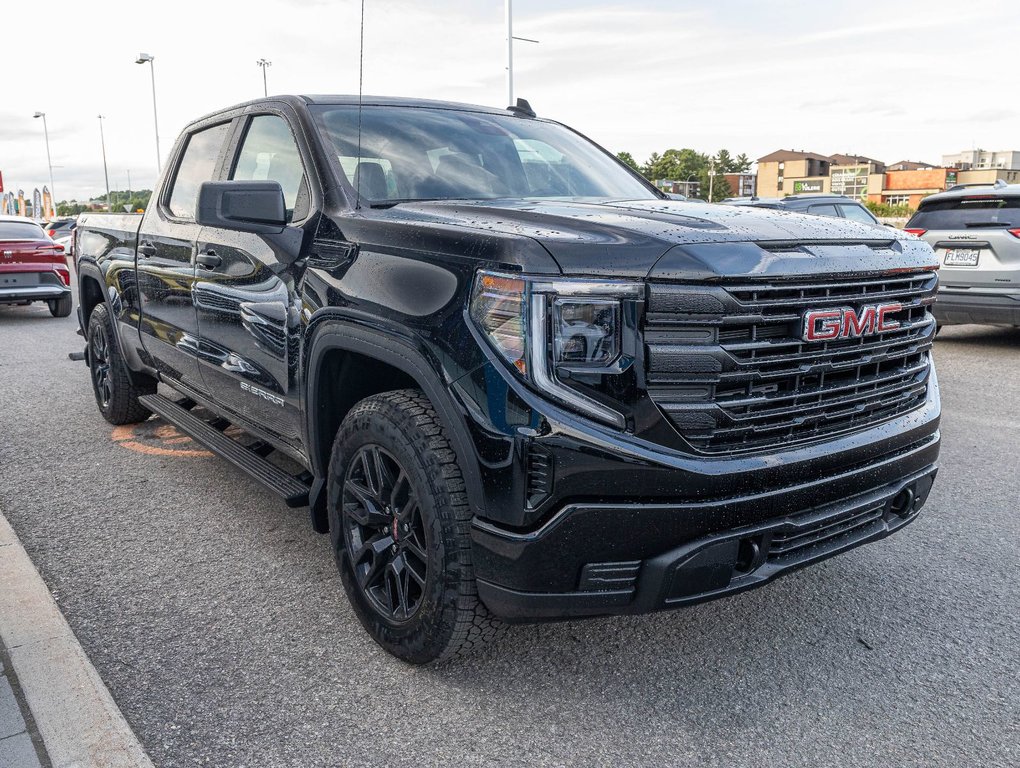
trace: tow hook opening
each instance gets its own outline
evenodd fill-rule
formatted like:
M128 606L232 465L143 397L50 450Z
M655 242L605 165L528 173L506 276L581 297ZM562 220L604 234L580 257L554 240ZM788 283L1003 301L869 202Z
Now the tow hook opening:
M890 512L902 518L909 516L914 510L915 493L913 488L908 486L900 491L890 502Z
M734 569L740 573L749 573L757 569L764 561L765 557L762 536L746 538L740 540Z

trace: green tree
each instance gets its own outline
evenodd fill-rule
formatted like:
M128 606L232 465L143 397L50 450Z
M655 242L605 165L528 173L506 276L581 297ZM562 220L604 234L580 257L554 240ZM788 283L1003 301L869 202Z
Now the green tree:
M728 173L735 172L735 160L725 148L719 150L714 159L715 170L720 173Z
M691 178L692 181L703 172L707 172L709 161L708 156L689 148L669 149L660 155L654 152L643 170L646 177L652 180L665 179L683 182Z
M616 154L617 159L637 172L641 172L641 168L629 152L623 151Z
M734 172L745 173L749 171L751 166L751 161L745 153L740 153L736 158Z

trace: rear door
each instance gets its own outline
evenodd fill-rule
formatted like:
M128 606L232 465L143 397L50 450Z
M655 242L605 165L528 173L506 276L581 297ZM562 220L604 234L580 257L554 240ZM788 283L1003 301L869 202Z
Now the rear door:
M977 193L968 195L924 202L908 223L907 229L924 231L922 236L935 250L942 264L940 282L943 289L959 289L999 293L1020 291L1020 197L1000 194Z
M231 123L227 121L194 131L179 144L169 182L144 216L139 233L136 262L141 319L140 328L142 343L152 365L166 378L200 391L204 390L197 360L200 353L197 316L192 297L195 274L194 256L200 227L195 223L195 210L200 183L216 179L221 166Z
M297 286L303 266L282 264L270 243L259 235L205 226L199 236L194 303L197 311L203 355L202 374L208 390L219 405L286 442L298 446L301 430L298 370L301 317ZM311 210L305 160L291 124L282 112L246 116L236 151L224 170L228 180L277 180L283 189L289 219L294 226L309 225Z

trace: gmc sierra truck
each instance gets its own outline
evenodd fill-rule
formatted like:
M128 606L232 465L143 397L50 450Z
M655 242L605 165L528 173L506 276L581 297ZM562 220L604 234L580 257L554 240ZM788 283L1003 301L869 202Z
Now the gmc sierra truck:
M176 143L144 215L85 215L76 233L80 320L96 402L109 423L126 424L159 415L295 506L308 506L312 527L329 538L348 597L365 628L383 648L415 664L450 657L489 637L503 622L655 611L732 594L896 531L916 518L938 470L940 403L932 358L937 261L930 246L910 235L847 220L671 200L600 147L562 124L538 118L525 100L505 110L421 100L308 96L263 98L192 122Z

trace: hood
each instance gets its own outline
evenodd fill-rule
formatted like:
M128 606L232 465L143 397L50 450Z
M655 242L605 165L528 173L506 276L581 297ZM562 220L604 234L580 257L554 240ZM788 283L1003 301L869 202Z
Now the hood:
M387 219L460 226L535 239L551 254L565 274L606 275L643 278L666 253L675 247L714 243L796 243L817 244L847 242L887 243L905 237L895 230L840 219L773 210L667 200L592 202L562 200L440 201L402 204L386 211Z

